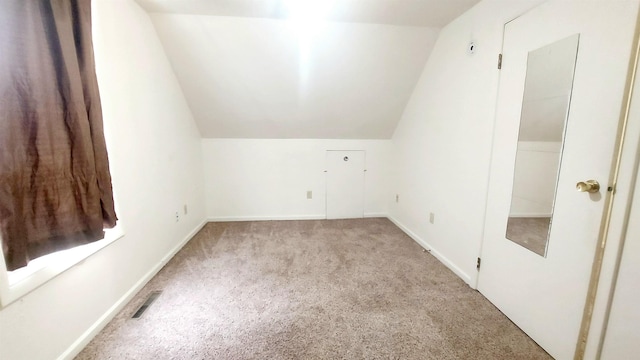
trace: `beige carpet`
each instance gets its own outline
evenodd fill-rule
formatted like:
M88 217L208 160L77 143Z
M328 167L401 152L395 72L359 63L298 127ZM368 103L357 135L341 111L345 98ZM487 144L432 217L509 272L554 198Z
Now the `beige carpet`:
M386 219L359 219L355 220L210 223L186 245L183 249L83 351L76 359L547 359L551 358L481 295L472 289ZM153 290L164 291L139 320L130 318Z

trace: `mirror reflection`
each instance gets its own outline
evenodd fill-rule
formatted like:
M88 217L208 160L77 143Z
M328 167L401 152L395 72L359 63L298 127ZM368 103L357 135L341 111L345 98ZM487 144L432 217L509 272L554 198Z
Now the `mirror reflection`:
M506 233L506 238L540 255L545 257L551 227L556 187L561 161L565 125L569 110L579 38L579 33L528 53L526 75L517 147L511 203Z

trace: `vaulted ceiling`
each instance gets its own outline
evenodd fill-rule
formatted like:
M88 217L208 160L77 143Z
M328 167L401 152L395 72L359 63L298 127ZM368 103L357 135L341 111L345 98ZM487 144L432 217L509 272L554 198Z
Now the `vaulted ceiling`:
M295 138L384 139L391 137L437 38L438 30L479 0L324 0L322 8L312 9L311 17L298 18L295 6L313 0L136 0L149 13L203 137L208 138ZM322 10L322 18L313 16Z

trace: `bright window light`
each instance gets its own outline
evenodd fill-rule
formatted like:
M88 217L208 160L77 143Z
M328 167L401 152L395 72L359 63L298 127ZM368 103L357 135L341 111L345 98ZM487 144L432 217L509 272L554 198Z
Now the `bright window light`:
M66 270L82 261L92 254L112 243L123 236L124 232L122 226L119 224L112 229L106 229L104 239L87 244L62 251L56 252L31 260L28 265L19 269L12 271L7 271L4 262L0 258L0 307L6 306L47 282L53 278Z
M120 236L121 230L117 228L112 229L105 229L105 238L91 243L52 253L30 260L28 265L13 271L8 271L9 286L13 285L30 277L36 273L46 268L55 269L50 271L55 271L67 268L92 254Z
M287 10L289 23L292 30L298 38L299 68L299 96L304 97L308 86L309 76L311 65L313 43L322 32L326 23L328 17L333 7L335 0L285 0L284 4Z
M334 0L285 0L284 3L287 10L289 20L300 30L313 30L326 21L334 5Z

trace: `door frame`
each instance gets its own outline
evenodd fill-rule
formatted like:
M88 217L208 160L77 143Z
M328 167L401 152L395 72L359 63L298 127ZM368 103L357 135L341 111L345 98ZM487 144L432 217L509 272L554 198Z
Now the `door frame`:
M614 184L609 196L607 196L598 239L598 246L594 259L578 342L576 349L575 359L596 359L600 357L605 337L619 269L630 218L631 208L640 162L640 113L631 114L631 107L634 102L640 102L640 23L640 9L637 16L634 38L633 51L629 60L627 76L619 121L619 127L616 147L612 161L610 184Z

